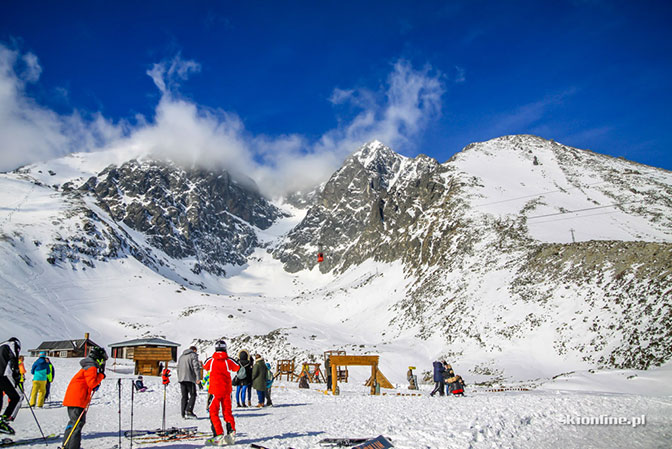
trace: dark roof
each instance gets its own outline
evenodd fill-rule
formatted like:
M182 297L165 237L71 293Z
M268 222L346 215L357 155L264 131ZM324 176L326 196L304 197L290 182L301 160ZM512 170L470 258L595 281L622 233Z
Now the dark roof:
M166 346L175 347L179 347L181 344L158 338L144 338L142 339L137 339L111 344L109 346L110 348L127 347L137 346L152 345Z
M37 348L31 351L53 351L68 350L70 351L82 348L87 342L87 339L72 339L74 340L51 341L46 341L41 343ZM96 343L89 339L87 344L90 346L100 346L96 344Z

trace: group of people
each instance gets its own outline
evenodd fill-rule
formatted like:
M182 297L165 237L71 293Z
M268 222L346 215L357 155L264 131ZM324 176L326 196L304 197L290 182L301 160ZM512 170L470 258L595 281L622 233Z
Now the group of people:
M463 395L465 384L461 376L455 374L450 364L445 361L435 361L433 364L433 379L435 383L435 387L430 394L432 397L438 392L440 396L449 395Z
M82 427L86 421L86 414L93 392L97 390L100 384L105 377L105 363L107 355L104 349L97 347L91 347L88 351L88 355L80 361L81 368L73 377L67 387L63 403L67 410L69 420L65 430L63 449L80 449ZM23 388L26 370L23 366L23 358L20 354L21 344L18 338L14 337L0 344L0 412L3 408L2 400L3 394L7 395L8 401L7 407L0 417L0 432L11 434L16 433L10 424L16 417L21 399L26 396ZM54 371L53 366L46 357L46 353L40 353L31 370L33 377L33 387L29 403L31 407L35 405L42 407L49 393L48 387L53 379Z
M232 402L233 386L236 386L236 407L252 407L252 389L256 389L257 397L256 407L272 406L271 393L273 378L270 364L266 362L260 354L254 354L254 361L247 350L241 350L236 359L228 355L226 342L218 340L214 354L201 364L198 358L197 347L191 346L179 357L177 365L178 379L181 391L181 416L186 419L193 419L197 417L194 411L197 395L197 388L207 390L208 396L206 410L210 418L213 437L205 442L210 445L232 444L235 439L235 422L232 412ZM226 433L219 414L223 415Z

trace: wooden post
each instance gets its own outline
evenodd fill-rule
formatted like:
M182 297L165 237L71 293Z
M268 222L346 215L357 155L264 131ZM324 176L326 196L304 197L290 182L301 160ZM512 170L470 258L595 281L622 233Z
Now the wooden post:
M331 367L332 375L332 383L331 388L332 394L335 394L337 383L337 365L336 365L332 363Z
M375 386L377 382L376 378L377 376L377 364L372 364L371 367L372 378L373 380L371 384L371 395L375 395L376 391L376 390Z

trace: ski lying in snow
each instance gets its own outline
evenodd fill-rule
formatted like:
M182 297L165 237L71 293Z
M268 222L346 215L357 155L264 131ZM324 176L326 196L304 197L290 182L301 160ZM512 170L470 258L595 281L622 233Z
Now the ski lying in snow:
M138 437L148 435L154 435L163 436L185 434L192 434L198 431L197 426L193 426L189 427L172 427L167 429L143 430L133 430L132 435L130 431L125 431L124 433L125 437L130 438L136 439Z
M5 447L25 445L41 443L45 441L45 439L41 437L35 437L37 438L32 438L17 440L13 440L9 438L4 438L0 440L0 447ZM60 435L56 434L50 434L45 437L48 443L49 442L60 438Z
M167 442L181 441L183 440L202 439L213 435L211 432L193 432L191 433L176 434L162 435L154 434L150 434L143 436L133 438L132 441L140 445Z
M355 447L363 449L381 449L393 447L389 440L381 435L374 438L327 438L323 439L318 442L322 447Z
M251 448L256 449L269 449L268 447L252 443L250 446ZM291 447L287 449L293 449Z

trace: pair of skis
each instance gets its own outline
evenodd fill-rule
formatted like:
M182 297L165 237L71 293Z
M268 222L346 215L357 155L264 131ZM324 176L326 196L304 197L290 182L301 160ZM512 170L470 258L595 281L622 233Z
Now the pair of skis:
M394 447L388 438L381 435L374 438L326 438L319 441L318 444L323 447L344 447L356 449L381 449L392 448ZM256 444L251 444L250 447L254 449L268 449L267 447Z
M183 428L174 427L164 430L160 429L154 430L141 430L125 431L124 436L139 444L147 444L196 439L201 439L211 435L210 433L198 431L198 427L195 426L191 427L181 427Z
M42 437L23 439L17 440L13 440L9 438L4 438L0 439L0 447L9 447L34 444L52 442L62 437L58 434L51 434L44 437L43 439Z

